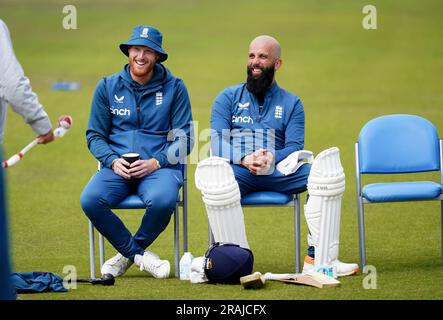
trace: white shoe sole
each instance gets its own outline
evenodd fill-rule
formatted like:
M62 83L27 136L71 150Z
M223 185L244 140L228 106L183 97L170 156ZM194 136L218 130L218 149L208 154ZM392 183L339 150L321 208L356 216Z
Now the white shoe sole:
M106 274L110 274L114 276L114 277L118 277L124 275L127 271L132 265L134 263L130 263L124 271L116 272L116 270L112 267L109 266L109 268L105 263L101 268L101 273L102 275Z
M148 270L146 270L142 267L141 266L140 271L142 271L146 272L150 274L155 278L160 279L164 279L169 278L170 272L170 266L169 261L167 264L167 268L165 272L163 272L159 275L155 273Z
M342 277L355 275L359 272L359 268L358 267L355 269L353 269L347 272L343 273L337 273L337 277ZM302 273L307 273L313 271L314 271L314 266L310 264L306 264L306 262L303 267Z

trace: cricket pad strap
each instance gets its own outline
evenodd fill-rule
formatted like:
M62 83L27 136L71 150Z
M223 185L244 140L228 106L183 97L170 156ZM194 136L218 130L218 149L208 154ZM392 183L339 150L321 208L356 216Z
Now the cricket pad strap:
M339 153L339 148L333 147L323 151L319 154L317 156L312 164L310 174L308 178L308 189L309 195L328 196L340 195L344 193L345 187L345 177L342 165L341 165Z

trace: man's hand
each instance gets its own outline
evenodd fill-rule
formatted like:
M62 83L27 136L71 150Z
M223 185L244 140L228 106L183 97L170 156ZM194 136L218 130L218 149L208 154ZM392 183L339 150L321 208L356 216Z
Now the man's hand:
M45 134L41 135L40 134L37 138L37 143L40 144L46 144L53 141L55 139L52 128L50 131Z
M130 179L131 177L128 167L129 167L129 163L122 158L118 158L120 159L115 160L112 165L113 172L125 179Z
M260 149L244 157L241 162L242 165L249 169L250 172L255 175L262 175L267 174L273 163L274 155L270 152L265 149Z
M130 176L136 178L141 178L150 174L156 170L160 168L157 160L153 158L146 160L138 160L132 163L130 167L129 172Z

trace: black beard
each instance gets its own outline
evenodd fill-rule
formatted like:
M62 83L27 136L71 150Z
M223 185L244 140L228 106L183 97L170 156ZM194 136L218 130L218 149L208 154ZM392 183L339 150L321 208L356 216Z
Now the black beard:
M265 93L270 87L273 81L275 72L274 66L267 68L261 68L262 72L261 76L255 77L252 75L252 71L253 67L247 66L247 89L252 93L258 97L263 98Z

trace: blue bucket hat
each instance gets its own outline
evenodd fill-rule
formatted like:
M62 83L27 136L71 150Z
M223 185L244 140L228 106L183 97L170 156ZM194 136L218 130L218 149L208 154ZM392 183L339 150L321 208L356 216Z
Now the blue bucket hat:
M127 56L129 55L128 50L129 46L136 46L134 45L144 46L148 47L160 54L160 56L157 62L162 62L168 59L168 55L162 48L162 33L154 27L145 25L140 25L133 28L133 31L130 40L124 43L120 44L120 48L123 53Z

